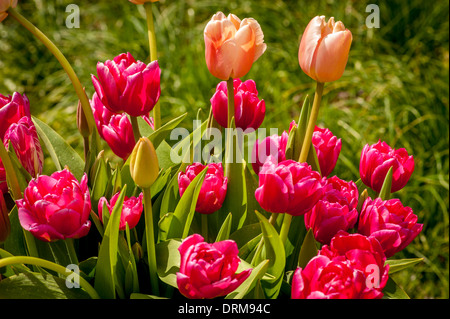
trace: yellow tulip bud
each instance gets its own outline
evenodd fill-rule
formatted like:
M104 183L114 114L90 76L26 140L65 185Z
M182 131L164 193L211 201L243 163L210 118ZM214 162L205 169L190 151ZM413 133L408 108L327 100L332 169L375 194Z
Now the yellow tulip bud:
M149 139L145 137L141 137L136 144L130 156L130 170L131 176L136 184L137 185L142 188L150 188L151 186L157 178L159 173L159 165L157 155L154 147L152 143Z

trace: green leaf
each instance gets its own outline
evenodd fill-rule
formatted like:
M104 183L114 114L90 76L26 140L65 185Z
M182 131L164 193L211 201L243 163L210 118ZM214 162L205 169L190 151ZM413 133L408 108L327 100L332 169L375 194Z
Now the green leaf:
M300 251L298 263L299 267L304 268L311 259L317 255L318 250L317 248L315 239L311 229L309 229L306 234Z
M185 191L183 195L177 205L170 221L170 226L167 233L167 238L183 238L187 237L189 232L191 223L193 218L198 197L202 184L207 172L206 166L205 169L194 178Z
M157 149L161 142L170 134L172 130L178 126L187 115L189 113L184 113L184 114L168 122L152 133L148 136L149 139L152 143L155 149Z
M125 185L119 196L112 212L107 226L105 230L99 252L98 257L95 279L95 289L102 298L109 299L114 299L116 295L115 291L116 277L115 271L117 266L118 256L119 233L120 219L125 194L127 186Z
M169 239L169 240L161 242L156 245L157 271L159 278L165 283L169 285L178 289L176 278L176 274L179 270L180 262L180 254L178 248L181 244L180 240Z
M410 298L403 289L399 286L397 284L390 276L383 290L383 299L410 299Z
M89 295L82 289L78 288L68 288L66 285L65 279L60 278L50 275L46 275L30 272L22 273L7 278L0 281L0 299L90 299Z
M411 267L423 261L423 258L411 258L409 259L398 259L386 260L386 264L390 265L389 266L389 275L410 267Z
M231 227L232 215L230 212L227 217L221 227L218 233L215 241L217 242L222 241L229 239Z
M225 299L243 299L257 284L262 279L266 272L268 268L269 264L269 260L264 260L255 267L252 271L248 278L235 290L226 296Z
M380 192L379 197L384 200L388 200L390 198L392 182L393 174L393 167L390 167L390 168L387 173L381 189Z
M286 259L285 256L285 251L283 243L275 228L268 221L261 213L255 212L260 222L261 228L264 240L265 256L264 258L269 260L267 272L274 277L271 280L262 280L262 286L266 295L270 299L276 299L279 293L282 282L285 266Z
M151 295L139 293L133 293L130 295L130 299L167 299L169 298L162 297Z
M79 180L82 178L84 171L85 164L83 160L80 156L61 136L45 123L34 117L32 117L38 134L48 151L58 171L61 170L66 166L68 167L75 177Z

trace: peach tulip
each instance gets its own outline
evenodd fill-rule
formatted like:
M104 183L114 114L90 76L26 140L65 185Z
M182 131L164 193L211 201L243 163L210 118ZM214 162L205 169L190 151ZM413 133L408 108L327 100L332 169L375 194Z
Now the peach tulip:
M341 21L335 22L333 16L326 22L324 16L316 16L309 23L302 37L298 53L299 63L304 72L313 79L321 83L334 81L339 79L343 75L347 62L352 39L352 33L347 29Z
M227 18L222 12L217 12L207 24L204 31L205 51L206 63L208 68L212 75L222 80L227 80L230 78L239 78L245 76L249 71L253 63L263 54L266 49L266 45L264 42L264 35L258 22L252 18L246 18L242 21L236 16L230 13Z

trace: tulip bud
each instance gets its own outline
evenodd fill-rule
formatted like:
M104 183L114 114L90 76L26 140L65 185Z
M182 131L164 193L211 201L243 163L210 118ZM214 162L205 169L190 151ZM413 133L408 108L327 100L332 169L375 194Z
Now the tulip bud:
M77 120L77 127L80 133L83 137L89 137L91 133L91 130L89 126L85 115L81 105L81 102L80 101L78 102L76 118Z
M344 25L341 21L335 22L333 17L326 22L324 16L317 16L311 20L302 36L298 56L300 66L305 73L313 79L321 83L335 81L341 77L345 69L347 62L352 39L352 34Z
M143 249L139 242L135 242L131 248L132 250L132 252L137 262L141 259L143 258L144 254Z
M9 218L8 213L9 213L4 199L3 194L4 193L0 192L0 243L5 241L9 235L10 233L11 227Z
M150 188L158 176L159 170L159 165L157 155L154 147L152 143L149 139L145 137L141 137L135 146L130 156L130 172L132 177L134 181L139 187L144 188Z

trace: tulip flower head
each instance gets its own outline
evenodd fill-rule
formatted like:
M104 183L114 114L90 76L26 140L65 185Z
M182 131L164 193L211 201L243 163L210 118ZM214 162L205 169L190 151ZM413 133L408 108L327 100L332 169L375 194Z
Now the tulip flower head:
M245 131L248 127L257 130L263 122L265 115L265 101L258 98L258 92L256 88L256 83L252 80L247 80L243 82L239 79L233 79L234 93L235 122L236 128L240 128ZM216 91L210 100L212 109L213 115L219 125L223 127L228 127L228 98L227 85L226 81L222 81L216 86Z
M238 17L233 14L226 16L221 12L217 12L207 24L204 30L205 52L206 63L208 68L212 75L222 80L227 80L230 78L241 78L247 74L256 60L263 54L266 49L266 45L264 42L264 35L258 22L252 18L246 18L241 21Z
M341 21L335 22L333 16L326 23L325 16L317 16L311 20L303 33L298 53L299 63L303 71L314 80L323 83L337 80L343 75L347 62L352 39L352 34L344 25Z
M17 6L18 0L0 0L0 22L1 22L8 16L7 11L11 6L11 8L15 8Z
M227 192L227 179L224 175L222 165L221 163L211 163L207 165L208 169L205 176L197 201L196 208L196 212L203 214L209 214L213 213L221 208ZM185 172L180 172L178 176L178 180L180 196L182 196L189 185L196 176L203 171L206 166L199 163L194 163L191 165L187 166Z
M312 143L315 149L317 156L322 177L328 176L334 169L338 159L341 149L341 139L336 137L329 129L316 126L314 132L312 136Z
M148 114L154 107L160 96L160 69L157 61L153 61L147 65L140 61L136 61L130 53L124 53L117 56L112 60L108 60L104 63L98 61L97 68L98 78L93 75L91 76L93 84L100 100L111 112L118 113L124 112L135 117Z
M79 238L85 236L89 231L91 224L89 219L91 208L90 196L87 181L87 175L84 174L80 183L66 167L66 169L54 173L50 176L40 175L35 179L31 180L24 192L24 198L16 201L20 223L25 230L29 231L36 237L41 240L49 242L69 238Z
M130 159L130 172L131 176L136 184L137 185L142 188L149 188L154 183L158 176L159 172L159 165L157 156L156 151L151 141L146 137L141 137L136 144L132 152Z
M358 225L358 232L364 235L376 238L380 243L387 258L391 257L396 253L402 250L411 243L414 238L421 232L424 224L417 223L418 218L413 212L411 208L403 205L399 199L392 199L384 201L380 198L373 200L369 197L364 203L361 212Z
M390 168L393 167L393 176L392 180L391 193L395 192L403 188L409 180L414 170L414 160L412 155L410 156L405 148L394 149L384 142L379 141L372 145L366 144L361 153L360 165L359 168L361 180L368 186L377 192L380 192L386 176Z
M287 132L284 130L281 136L275 134L271 136L266 137L261 141L257 140L254 145L252 152L252 168L257 175L266 161L270 157L272 157L272 161L276 161L277 164L287 159L285 153L289 137Z
M239 273L236 272L240 263L239 253L237 245L233 240L227 240L211 244L204 242L204 238L196 233L184 239L178 249L181 255L180 270L176 275L178 288L181 294L190 299L209 299L227 295L232 292L244 282L250 274L252 269L247 269Z
M125 196L122 209L119 228L122 231L126 229L126 225L128 223L129 229L133 229L138 223L142 213L143 209L143 195L142 193L137 197L132 196L130 197ZM103 223L103 214L105 213L103 210L105 204L109 214L113 211L115 205L120 194L118 191L111 199L109 203L105 197L100 198L98 204L98 208L99 218Z

